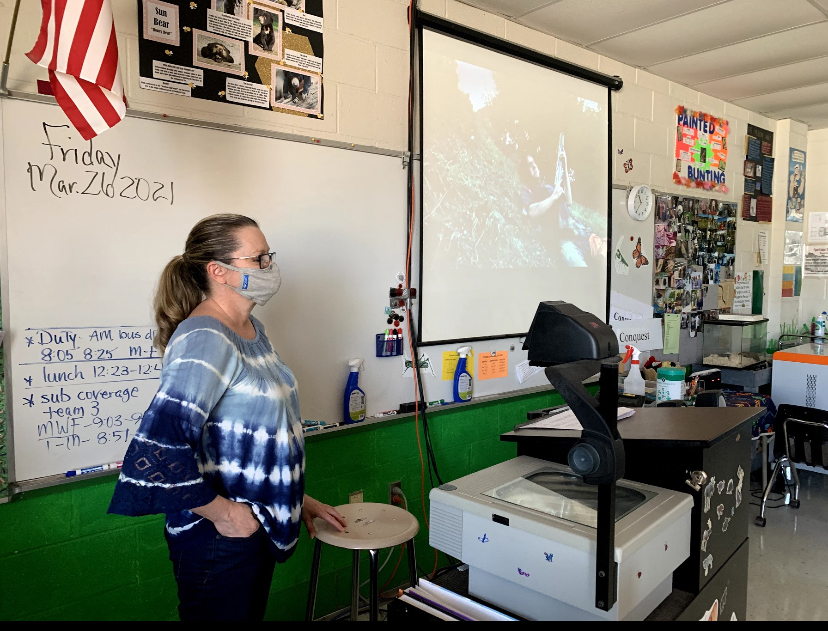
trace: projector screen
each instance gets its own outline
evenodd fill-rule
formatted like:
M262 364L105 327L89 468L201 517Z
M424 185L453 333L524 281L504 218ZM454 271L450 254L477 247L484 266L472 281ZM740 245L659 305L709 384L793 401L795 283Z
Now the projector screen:
M539 302L559 299L606 319L608 268L610 100L609 88L430 30L423 29L422 110L423 154L421 296L421 342L426 343L515 336L527 332Z

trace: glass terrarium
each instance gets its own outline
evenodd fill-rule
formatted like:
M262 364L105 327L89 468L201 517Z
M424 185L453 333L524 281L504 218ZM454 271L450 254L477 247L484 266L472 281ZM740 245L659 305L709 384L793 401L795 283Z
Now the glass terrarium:
M727 368L747 368L765 360L767 345L767 328L768 318L752 319L745 317L726 316L716 320L709 320L704 322L703 338L703 364Z

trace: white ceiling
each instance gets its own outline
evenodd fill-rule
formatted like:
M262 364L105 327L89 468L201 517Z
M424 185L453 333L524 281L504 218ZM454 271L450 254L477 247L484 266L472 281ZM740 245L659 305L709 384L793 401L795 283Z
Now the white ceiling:
M460 0L467 4L493 13L657 75L776 119L791 118L807 123L811 129L828 128L828 0Z

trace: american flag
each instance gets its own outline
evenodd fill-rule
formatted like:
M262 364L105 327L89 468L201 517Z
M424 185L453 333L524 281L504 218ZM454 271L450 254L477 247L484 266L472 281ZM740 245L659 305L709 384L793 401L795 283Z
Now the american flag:
M31 61L48 69L53 94L66 115L85 140L89 140L120 122L127 112L120 69L117 43L110 0L41 0L43 16L39 37L34 47L27 55Z

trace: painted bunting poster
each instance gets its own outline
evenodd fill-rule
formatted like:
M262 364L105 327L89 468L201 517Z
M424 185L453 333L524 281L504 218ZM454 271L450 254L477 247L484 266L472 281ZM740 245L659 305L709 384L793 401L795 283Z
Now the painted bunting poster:
M684 186L701 188L707 191L727 193L726 173L728 156L728 147L729 125L728 121L702 112L694 111L681 106L676 109L676 138L674 183Z

